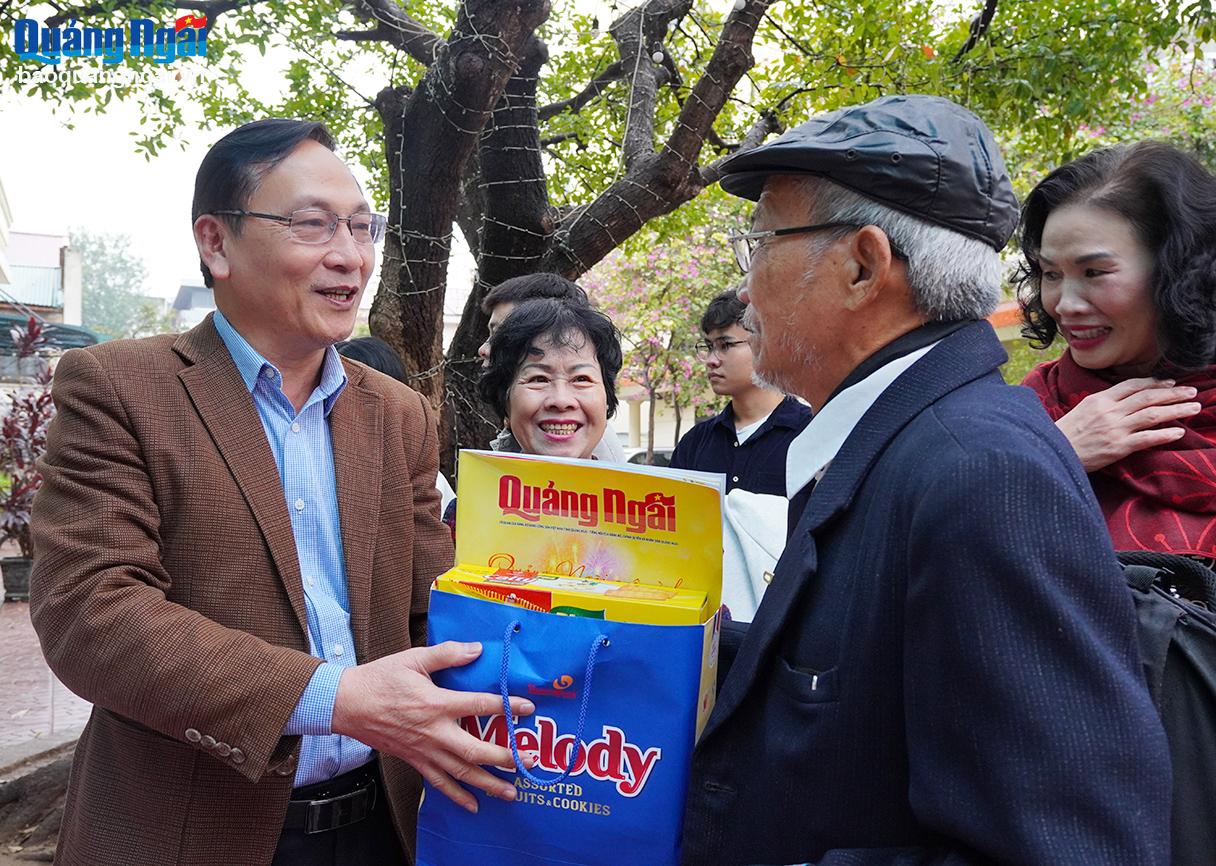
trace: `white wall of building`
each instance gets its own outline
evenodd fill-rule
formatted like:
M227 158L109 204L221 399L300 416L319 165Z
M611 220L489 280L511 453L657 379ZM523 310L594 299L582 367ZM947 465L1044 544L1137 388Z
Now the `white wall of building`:
M62 298L63 304L62 323L76 325L82 325L82 258L79 251L67 246L61 249L62 267Z
M622 399L612 423L621 439L621 444L628 448L644 448L648 445L649 429L649 399ZM660 400L656 407L654 426L655 430L655 448L672 448L675 442L676 414L670 406ZM683 436L693 425L696 419L691 408L686 407L683 411L679 434Z

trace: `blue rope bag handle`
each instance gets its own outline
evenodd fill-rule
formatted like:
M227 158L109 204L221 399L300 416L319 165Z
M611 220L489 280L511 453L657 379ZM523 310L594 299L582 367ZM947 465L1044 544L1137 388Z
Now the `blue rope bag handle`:
M583 745L583 736L592 683L592 674L600 648L609 646L610 642L607 636L600 634L593 641L589 651L585 673L583 694L574 741L567 758L567 768L561 775L553 779L546 780L533 775L523 764L518 749L515 722L511 711L508 690L508 674L511 644L513 636L521 631L521 623L517 619L508 625L504 634L502 660L500 670L500 684L504 715L507 723L510 747L517 770L531 782L542 787L549 787L558 784L567 778L575 766L579 750Z

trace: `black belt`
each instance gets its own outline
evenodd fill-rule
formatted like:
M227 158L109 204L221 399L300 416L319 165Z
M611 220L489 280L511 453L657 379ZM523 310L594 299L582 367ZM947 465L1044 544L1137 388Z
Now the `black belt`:
M293 791L284 822L284 830L299 830L309 834L325 832L362 821L372 813L377 799L376 763L372 763L337 777L327 782L306 786Z

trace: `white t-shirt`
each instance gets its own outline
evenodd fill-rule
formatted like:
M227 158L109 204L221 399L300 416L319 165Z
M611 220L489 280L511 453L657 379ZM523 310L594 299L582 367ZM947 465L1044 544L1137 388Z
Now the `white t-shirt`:
M754 423L742 428L736 427L736 435L737 441L740 445L746 442L748 438L752 435L767 421L771 414L770 413Z

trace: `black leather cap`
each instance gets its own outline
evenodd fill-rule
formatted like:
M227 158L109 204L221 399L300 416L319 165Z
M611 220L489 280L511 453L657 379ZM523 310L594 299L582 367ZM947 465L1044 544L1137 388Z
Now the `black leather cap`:
M764 145L731 158L725 164L721 187L733 194L757 201L768 177L775 174L809 174L821 176L889 206L985 242L999 251L1004 248L1018 222L1018 203L992 133L972 112L944 98L919 95L896 95L817 116Z

